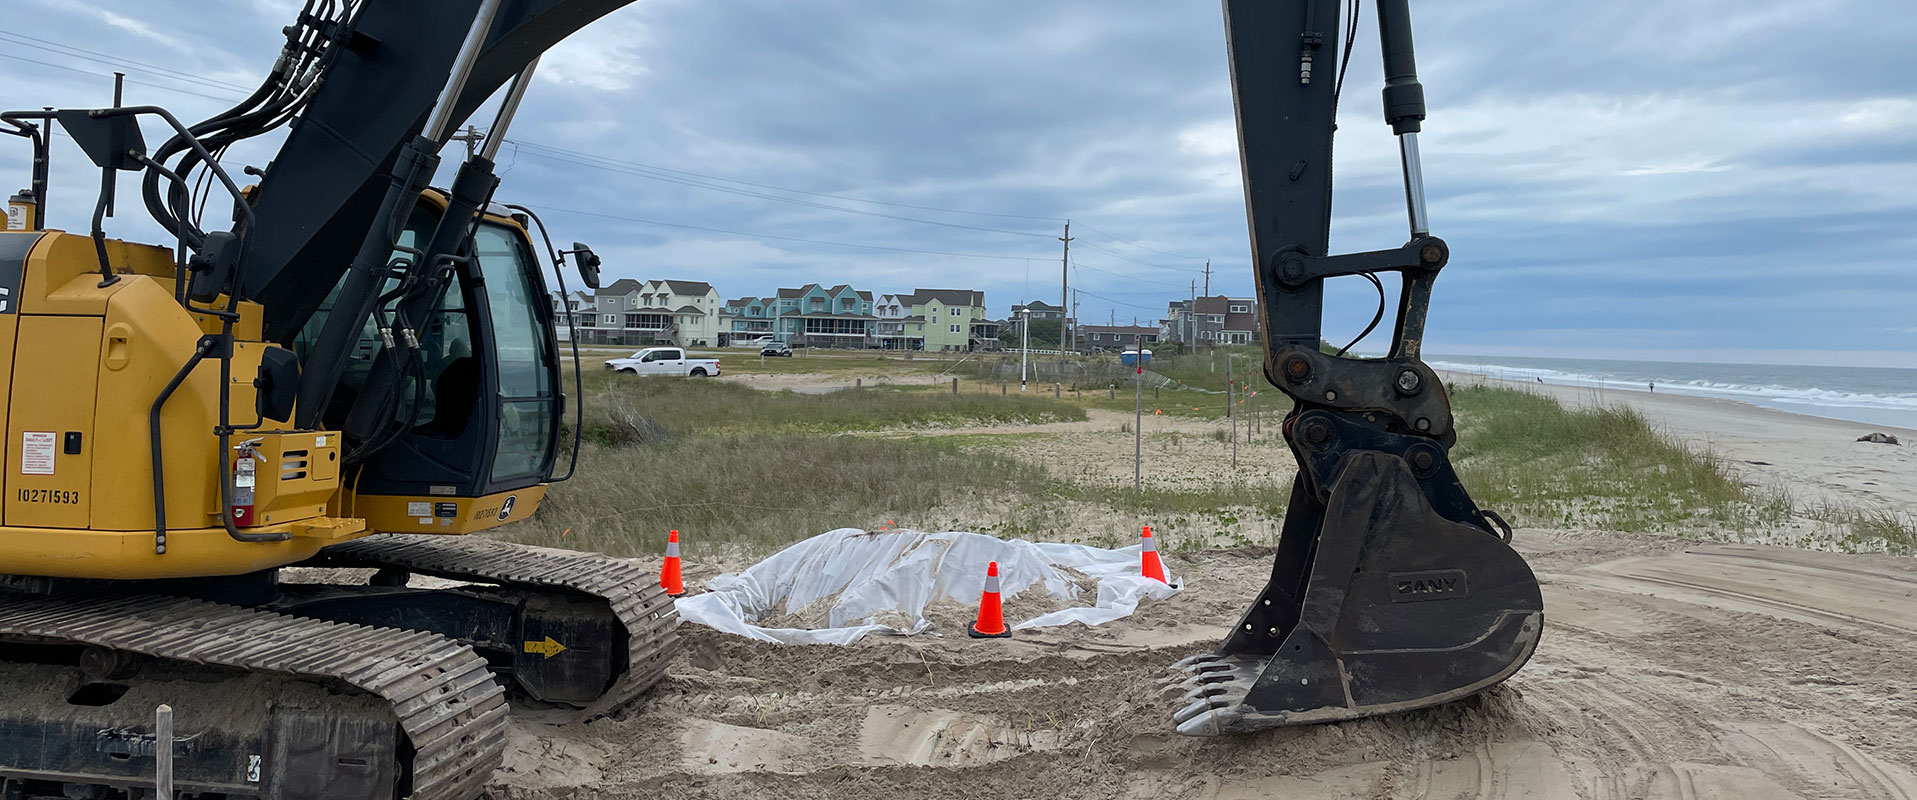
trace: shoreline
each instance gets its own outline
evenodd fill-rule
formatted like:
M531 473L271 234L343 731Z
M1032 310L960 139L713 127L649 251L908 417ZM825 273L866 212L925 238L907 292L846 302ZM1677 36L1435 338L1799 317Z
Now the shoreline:
M1917 444L1917 427L1857 421L1844 418L1778 409L1745 400L1675 392L1657 393L1644 390L1580 384L1539 382L1495 377L1488 374L1462 370L1436 369L1448 385L1484 384L1542 391L1567 403L1575 403L1583 406L1616 404L1610 401L1621 401L1635 406L1694 405L1700 409L1714 407L1736 409L1733 413L1774 417L1778 423L1802 422L1831 427L1855 428L1862 433L1879 431L1895 435L1906 444Z
M1657 377L1659 396L1665 394L1735 402L1785 413L1917 431L1917 408L1906 406L1888 406L1870 403L1822 402L1807 396L1796 396L1777 386L1741 385L1736 381L1762 380L1749 377L1715 379L1734 383L1724 384L1693 377ZM1614 391L1648 393L1645 378L1633 381L1563 370L1576 369L1568 365L1531 366L1489 362L1473 365L1456 357L1431 359L1427 362L1440 372L1481 375L1489 379L1534 385L1540 375L1546 385L1559 385L1603 393ZM1839 396L1872 397L1871 391L1882 393L1891 390L1880 386L1858 392L1831 392ZM1699 363L1698 368L1717 368L1741 366Z
M1640 411L1658 429L1725 460L1750 482L1783 487L1797 500L1872 508L1917 509L1917 429L1857 422L1783 411L1738 400L1681 394L1520 381L1455 370L1439 370L1440 377L1451 386L1481 385L1505 387L1551 397L1571 408L1584 408L1625 405ZM1879 431L1898 437L1899 446L1855 441L1859 436Z

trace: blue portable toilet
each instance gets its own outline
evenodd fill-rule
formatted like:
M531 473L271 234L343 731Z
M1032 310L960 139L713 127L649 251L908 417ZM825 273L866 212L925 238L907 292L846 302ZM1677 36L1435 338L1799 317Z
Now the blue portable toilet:
M1145 363L1149 364L1152 359L1152 350L1146 349L1141 351L1137 350L1126 350L1121 353L1121 363L1126 366L1137 366L1141 357Z

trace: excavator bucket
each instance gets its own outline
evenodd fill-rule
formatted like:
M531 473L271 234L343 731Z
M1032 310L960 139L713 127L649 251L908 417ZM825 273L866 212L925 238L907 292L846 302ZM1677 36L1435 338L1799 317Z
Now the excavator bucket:
M1325 503L1315 503L1303 476L1295 486L1270 582L1216 653L1189 658L1175 666L1173 685L1189 702L1173 716L1180 734L1209 735L1349 719L1431 706L1476 693L1513 675L1534 653L1542 628L1542 600L1536 578L1522 558L1491 529L1448 519L1434 511L1410 462L1392 453L1359 450L1343 455ZM1456 483L1447 463L1425 481Z
M1420 357L1434 280L1450 259L1450 247L1431 232L1418 137L1427 112L1413 52L1409 0L1376 0L1385 121L1399 141L1410 239L1393 249L1334 254L1330 248L1333 142L1345 62L1328 78L1329 54L1340 52L1339 37L1356 34L1358 8L1333 0L1223 0L1267 381L1295 402L1283 430L1299 466L1269 582L1216 651L1177 663L1167 688L1185 700L1173 719L1184 735L1211 735L1357 718L1432 706L1481 691L1515 674L1535 651L1544 625L1541 592L1532 571L1510 544L1509 527L1471 501L1447 456L1458 436L1442 380ZM1357 339L1334 351L1323 340L1328 279L1365 278L1379 291L1379 311ZM1384 356L1347 356L1385 317L1388 273L1398 275L1396 323Z

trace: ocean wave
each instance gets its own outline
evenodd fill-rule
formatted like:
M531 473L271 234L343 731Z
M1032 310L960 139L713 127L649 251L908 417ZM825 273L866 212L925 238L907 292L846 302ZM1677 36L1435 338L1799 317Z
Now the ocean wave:
M1906 411L1917 411L1917 393L1877 393L1837 390L1814 387L1796 387L1771 384L1745 384L1693 379L1670 378L1658 380L1658 389L1687 395L1841 408L1861 408ZM1428 364L1435 369L1456 371L1514 380L1542 380L1549 383L1631 390L1645 390L1649 381L1573 372L1541 367L1524 367L1487 363L1432 361Z

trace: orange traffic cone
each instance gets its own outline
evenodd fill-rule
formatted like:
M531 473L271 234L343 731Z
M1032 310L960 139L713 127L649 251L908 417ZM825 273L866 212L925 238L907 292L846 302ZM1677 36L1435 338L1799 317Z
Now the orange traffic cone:
M1169 583L1149 525L1143 527L1142 536L1141 567L1141 574L1145 577L1157 580L1162 583Z
M973 638L1009 638L1011 634L1003 619L998 566L995 560L989 564L983 592L976 621L967 633Z
M669 534L665 557L660 576L660 585L665 589L668 596L676 598L685 594L685 589L682 581L679 539L679 531L673 529Z

